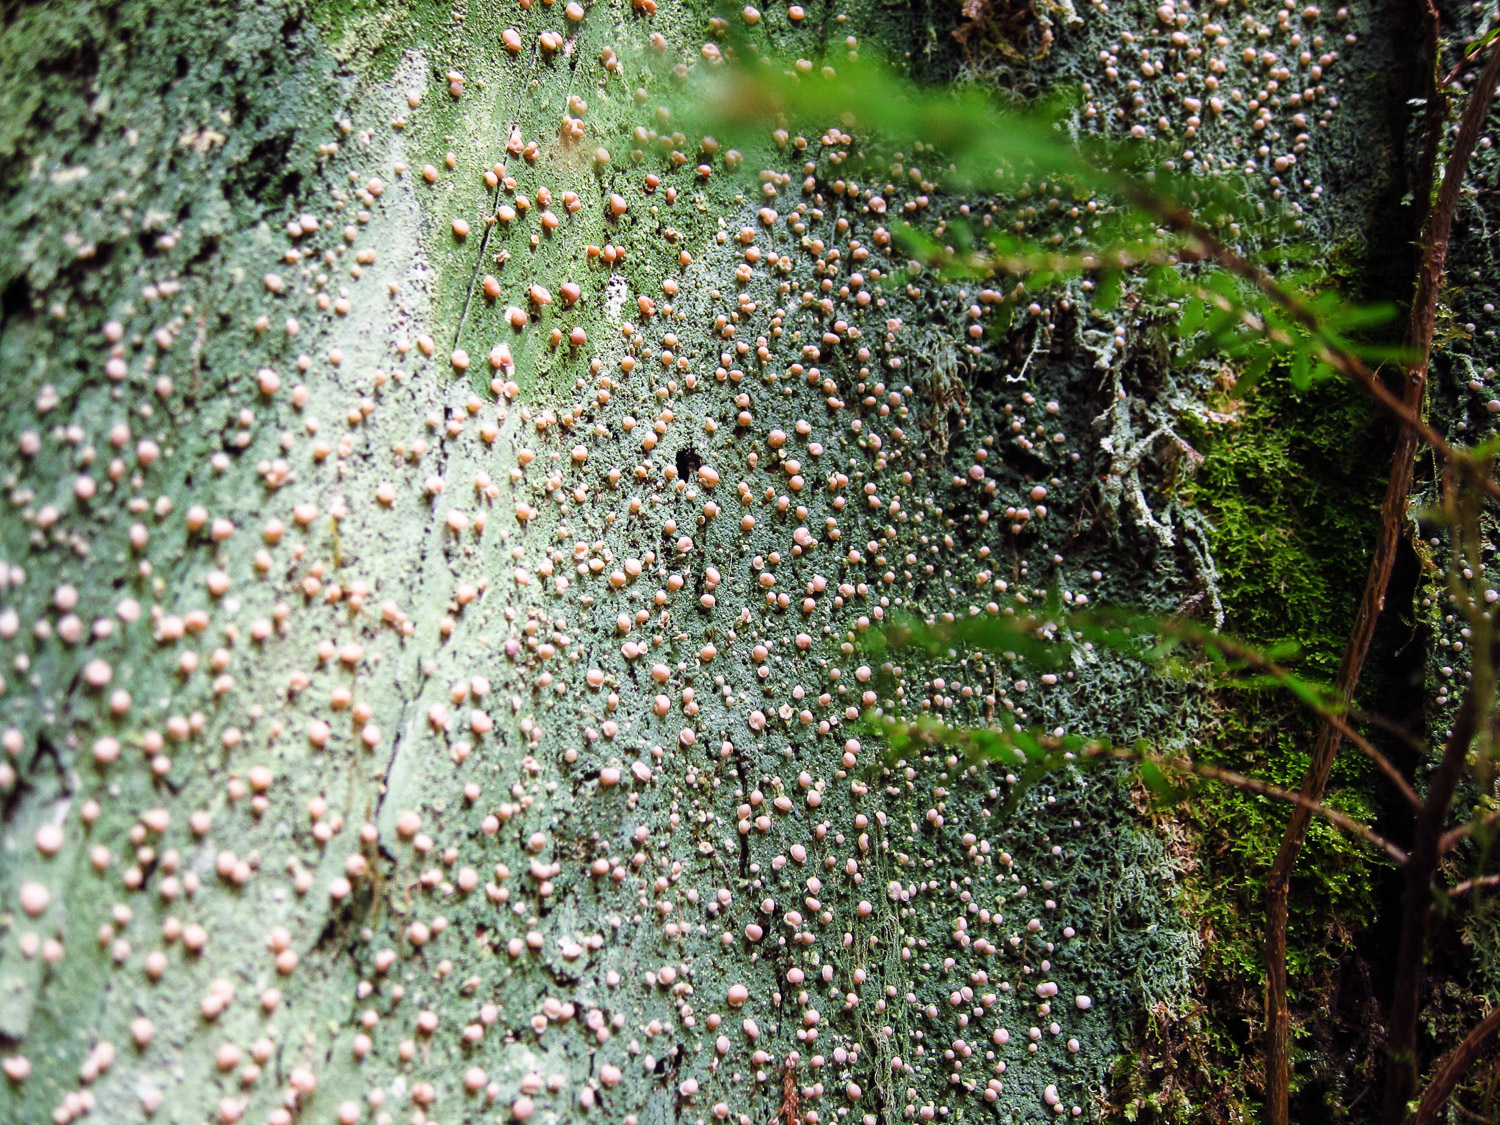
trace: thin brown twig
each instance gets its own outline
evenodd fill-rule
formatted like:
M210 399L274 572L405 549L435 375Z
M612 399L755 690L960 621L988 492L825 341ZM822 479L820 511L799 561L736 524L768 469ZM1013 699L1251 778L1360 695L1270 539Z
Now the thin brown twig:
M1500 1029L1500 1006L1496 1006L1442 1061L1422 1095L1412 1125L1436 1125L1441 1111L1461 1078Z
M1493 886L1500 885L1500 874L1490 874L1465 880L1449 888L1447 894L1450 899L1455 899L1479 887Z
M1500 643L1488 636L1481 648L1477 643L1473 677L1455 716L1442 755L1428 785L1427 798L1413 825L1411 858L1404 872L1403 909L1391 1005L1388 1013L1386 1050L1388 1063L1384 1111L1385 1125L1400 1125L1408 1119L1407 1106L1416 1092L1420 1072L1418 1014L1426 977L1425 968L1433 905L1433 882L1441 857L1442 824L1446 821L1455 791L1465 772L1468 753L1492 704Z
M1186 773L1221 782L1246 791L1308 808L1310 813L1322 817L1388 854L1400 866L1407 862L1407 852L1359 821L1325 805L1307 800L1301 794L1243 774L1183 757L1155 755L1116 747L1095 745L1084 748L1080 754L1085 757L1108 757L1118 760L1152 764L1160 768L1180 773Z
M1224 635L1179 622L1170 620L1158 623L1157 629L1164 634L1216 649L1223 655L1233 660L1238 660L1275 680L1302 700L1311 711L1352 743L1373 762L1414 809L1420 809L1423 802L1403 773L1385 754L1351 724L1346 716L1355 712L1348 702L1329 704L1308 697L1310 692L1294 690L1298 680L1291 672L1258 651Z
M1374 763L1413 809L1422 808L1422 800L1403 773L1389 758L1352 724L1346 716L1353 709L1345 702L1346 710L1341 712L1339 705L1320 702L1307 690L1298 691L1299 681L1290 671L1259 651L1222 634L1176 619L1152 621L1150 627L1160 635L1214 649L1227 658L1239 661L1256 671L1268 676L1298 697L1311 711L1352 743ZM1051 618L1031 617L1017 622L1015 627L1024 632L1051 624ZM1111 619L1106 611L1092 611L1092 619L1107 624Z
M1340 716L1330 711L1322 714L1326 722L1333 726L1340 736L1351 743L1376 765L1413 809L1421 808L1421 799L1403 773L1367 738Z
M1388 854L1399 865L1408 861L1405 851L1358 820L1318 802L1310 800L1301 794L1237 772L1181 756L1160 755L1098 743L1089 743L1077 752L1079 756L1087 758L1107 757L1115 760L1150 763L1159 767L1219 781L1244 790L1306 808L1310 814L1322 817ZM1041 739L1042 745L1053 751L1062 751L1062 740L1048 736ZM962 736L962 732L944 729L944 734Z
M1440 86L1446 88L1454 84L1459 76L1470 67L1475 60L1481 56L1491 44L1481 43L1477 47L1473 46L1459 59L1442 79Z
M1345 740L1349 741L1377 766L1413 808L1418 808L1422 805L1420 797L1397 767L1364 736L1339 717L1335 716L1328 720Z
M1500 822L1500 811L1493 811L1483 816L1470 821L1451 829L1442 836L1439 843L1440 852L1445 853L1452 850L1465 838L1478 830Z
M1201 245L1205 253L1230 272L1250 282L1318 341L1324 360L1366 392L1381 409L1414 433L1447 462L1463 455L1414 409L1394 393L1359 359L1329 335L1317 313L1293 294L1281 287L1270 273L1244 258L1224 243L1190 212L1167 201L1137 190L1130 193L1132 203L1155 215L1174 230L1192 235ZM1492 498L1500 499L1500 483L1488 479L1482 486Z
M1421 809L1422 801L1402 772L1366 737L1350 724L1346 718L1334 706L1308 701L1308 706L1343 738L1351 742L1374 763L1414 809ZM1250 649L1226 638L1215 637L1213 643L1227 655L1245 661L1286 686L1292 681L1291 674L1283 668Z

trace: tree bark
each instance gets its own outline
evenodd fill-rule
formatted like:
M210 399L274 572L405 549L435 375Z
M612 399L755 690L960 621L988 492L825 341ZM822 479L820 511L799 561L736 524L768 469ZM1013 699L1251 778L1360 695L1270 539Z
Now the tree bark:
M935 753L889 763L858 721L865 707L1190 741L1202 703L1100 653L1054 683L974 654L880 669L860 647L896 615L1001 615L1061 589L1161 609L1216 595L1207 531L1167 496L1175 414L1201 388L1156 369L1149 327L1092 316L1081 285L1009 300L1010 284L904 280L895 217L937 226L962 212L1067 238L1093 213L1060 200L943 199L915 146L860 164L859 106L814 132L717 141L682 124L677 72L710 67L728 51L708 5L192 4L13 5L0 14L0 435L6 490L0 525L0 848L0 1120L552 1121L921 1122L972 1112L1083 1116L1144 1008L1182 995L1196 941L1168 901L1171 868L1108 783L1063 774L1004 824L1005 775ZM943 13L865 5L745 14L751 43L811 79L862 49L923 56L938 75L957 72ZM1032 29L1057 51L1034 66L1051 82L1097 60L1116 32L1060 13ZM1333 232L1312 189L1281 189L1267 164L1258 189ZM1246 139L1228 125L1193 142L1201 157L1239 168ZM1233 28L1232 80L1259 83L1258 36ZM1350 159L1333 143L1302 153L1308 174ZM1140 121L1176 114L1180 93L1152 93ZM1129 137L1110 103L1094 119Z
M1411 415L1420 415L1424 403L1436 317L1456 209L1474 150L1494 99L1495 82L1500 79L1500 55L1492 54L1469 102L1422 232L1419 266L1406 342L1417 356L1406 372L1401 401ZM1290 1033L1286 962L1290 880L1311 823L1306 805L1295 808L1267 880L1266 977L1268 1118L1273 1125L1289 1123ZM1415 426L1400 425L1369 574L1339 668L1335 691L1346 705L1352 703L1384 604L1406 520L1415 462L1422 438ZM1341 730L1327 720L1321 724L1301 792L1309 801L1322 801L1342 738ZM1441 93L1435 86L1427 98L1426 155L1433 162L1442 118L1436 107ZM1437 13L1431 5L1423 7L1428 51L1434 73L1440 68ZM1400 1093L1389 1091L1386 1120L1395 1112L1389 1100ZM1446 802L1439 816L1438 833L1447 811ZM1409 1092L1410 1079L1394 1084ZM1419 822L1430 820L1425 811L1418 815ZM1408 912L1416 908L1408 897ZM1407 1013L1414 1022L1415 1008Z

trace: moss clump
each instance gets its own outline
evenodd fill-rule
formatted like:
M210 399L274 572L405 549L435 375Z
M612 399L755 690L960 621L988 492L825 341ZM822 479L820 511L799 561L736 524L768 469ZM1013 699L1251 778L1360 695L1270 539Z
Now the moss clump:
M1295 645L1299 671L1315 679L1332 681L1364 580L1383 486L1385 462L1367 451L1385 447L1379 424L1352 389L1326 384L1301 394L1279 379L1240 399L1226 391L1202 414L1183 420L1183 433L1204 458L1194 475L1178 483L1179 499L1206 516L1230 631L1261 647ZM1185 905L1204 941L1197 1001L1178 1013L1158 1012L1148 1024L1141 1057L1121 1067L1120 1108L1126 1119L1166 1121L1253 1120L1258 1116L1264 970L1265 880L1288 820L1285 804L1221 786L1203 785L1159 827L1179 840ZM1326 1120L1346 1120L1358 1068L1371 1052L1348 1049L1366 1033L1358 1017L1348 1018L1326 1000L1346 992L1343 977L1360 935L1377 914L1378 862L1363 845L1318 820L1313 826L1294 881L1288 947L1298 1057L1293 1088L1302 1107ZM1301 784L1316 727L1310 716L1281 694L1220 692L1198 757L1291 788ZM1366 821L1377 818L1372 770L1364 759L1346 754L1336 767L1329 803Z
M1179 487L1184 504L1204 513L1212 527L1210 537L1229 615L1227 628L1253 643L1269 647L1292 641L1299 647L1304 673L1332 679L1353 610L1362 589L1387 465L1368 451L1386 446L1362 397L1342 384L1322 384L1300 395L1282 381L1271 381L1240 400L1225 392L1210 416L1225 420L1184 419L1185 432L1205 459L1195 474Z

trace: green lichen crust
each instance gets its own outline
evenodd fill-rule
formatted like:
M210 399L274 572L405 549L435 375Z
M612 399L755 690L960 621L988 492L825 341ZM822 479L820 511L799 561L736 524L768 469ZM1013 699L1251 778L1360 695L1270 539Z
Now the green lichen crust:
M714 65L710 12L639 5L192 6L139 4L19 12L4 32L3 381L3 857L0 873L0 1119L194 1121L566 1120L796 1122L1093 1118L1104 1073L1143 1008L1182 991L1196 939L1167 906L1172 872L1110 778L1059 776L1000 817L1013 778L943 756L888 762L857 722L866 707L1187 742L1200 720L1195 694L1089 651L1061 678L971 656L871 669L859 642L902 609L928 616L1013 613L1056 584L1071 602L1112 594L1163 609L1214 604L1214 570L1202 528L1160 488L1160 461L1194 386L1142 389L1128 365L1138 330L1089 317L1083 287L1039 299L999 343L985 330L1002 293L935 282L892 289L888 215L944 212L914 153L886 154L889 182L846 183L847 123L735 152L673 126L678 71ZM818 67L837 64L868 35L896 51L922 14L854 6L757 12L751 40ZM998 220L1035 223L1040 199L985 203Z

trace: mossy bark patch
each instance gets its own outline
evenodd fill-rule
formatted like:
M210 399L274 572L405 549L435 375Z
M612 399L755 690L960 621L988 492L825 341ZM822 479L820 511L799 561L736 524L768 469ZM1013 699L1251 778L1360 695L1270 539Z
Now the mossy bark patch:
M1061 775L1001 823L1007 772L932 752L890 762L857 721L866 707L1189 741L1203 717L1200 696L1098 653L1050 682L973 654L871 669L859 642L903 610L929 616L1021 612L1056 584L1072 598L1128 597L1164 611L1213 602L1211 542L1167 486L1178 408L1203 388L1158 380L1151 323L1092 317L1082 287L1042 296L1010 332L986 334L995 294L937 280L893 288L892 215L934 222L959 205L924 182L919 153L887 154L887 177L851 184L843 169L860 142L843 122L734 153L673 123L674 69L713 65L710 12L625 5L205 6L134 4L21 11L0 35L5 252L0 254L6 515L0 522L5 798L0 1028L11 1069L0 1103L17 1120L529 1119L873 1121L1084 1117L1142 1007L1181 993L1197 943L1169 905L1173 872L1110 778ZM819 67L879 44L900 53L919 44L914 14L861 6L762 12L753 41ZM1039 188L1025 200L973 201L1007 223L1075 225Z

